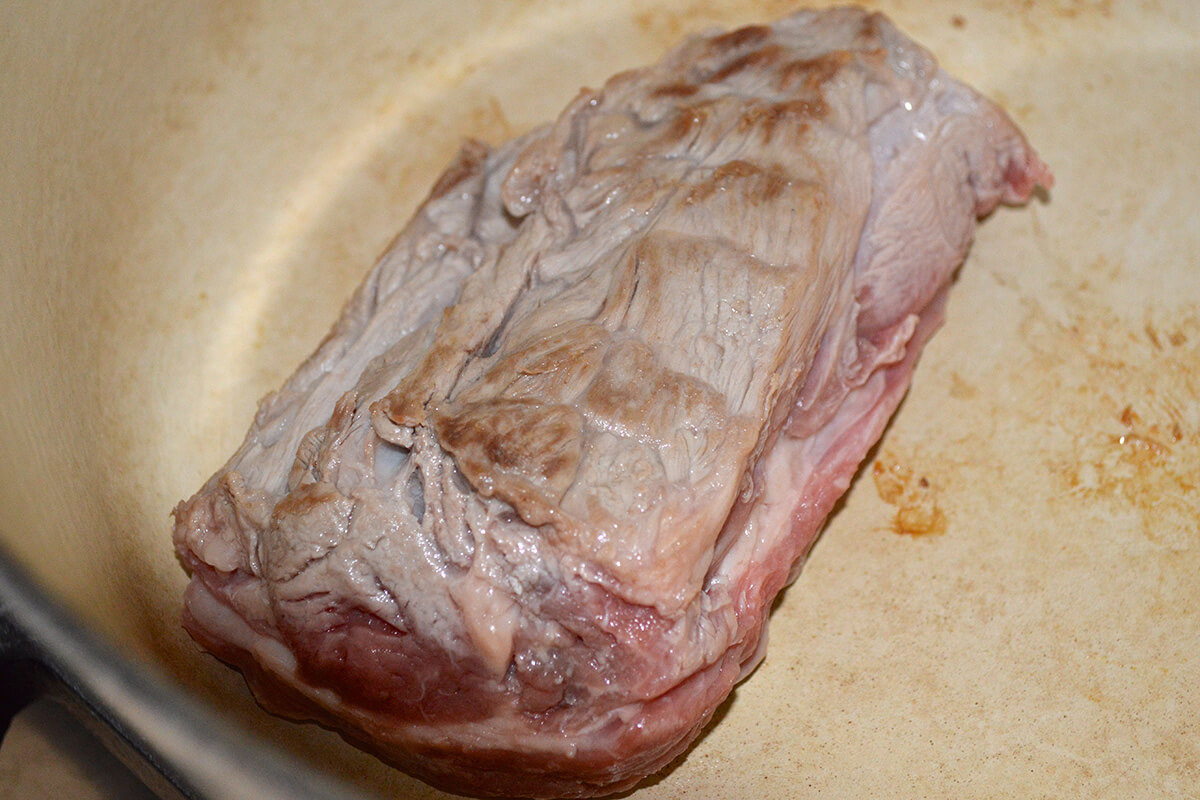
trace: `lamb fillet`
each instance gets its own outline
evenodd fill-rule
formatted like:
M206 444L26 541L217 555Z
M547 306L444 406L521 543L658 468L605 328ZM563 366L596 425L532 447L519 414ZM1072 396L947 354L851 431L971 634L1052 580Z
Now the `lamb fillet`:
M583 91L556 122L495 149L470 142L359 289L320 348L260 409L242 448L196 495L176 508L175 543L191 576L184 623L201 645L242 670L264 706L283 714L320 721L406 770L452 791L483 795L584 796L626 789L682 752L734 686L764 655L766 617L773 598L796 572L828 513L905 392L920 347L940 321L945 290L968 248L976 220L1002 202L1021 203L1051 176L1002 111L940 70L930 55L880 16L844 8L688 40L654 67L617 75L598 91Z

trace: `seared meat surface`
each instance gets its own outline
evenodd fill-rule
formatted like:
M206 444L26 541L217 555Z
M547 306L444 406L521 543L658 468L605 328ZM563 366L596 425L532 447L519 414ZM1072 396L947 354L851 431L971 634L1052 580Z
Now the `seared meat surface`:
M830 509L900 401L922 344L937 326L947 286L969 247L977 218L1003 202L1021 203L1051 176L1002 111L940 70L931 56L878 15L842 8L688 40L653 67L617 75L597 91L583 91L555 122L493 150L470 142L354 296L327 339L280 391L264 400L243 446L202 489L176 509L175 545L191 574L184 623L201 645L243 670L262 703L279 713L321 721L408 771L454 792L581 797L626 789L682 752L739 680L762 658L770 602L798 569Z

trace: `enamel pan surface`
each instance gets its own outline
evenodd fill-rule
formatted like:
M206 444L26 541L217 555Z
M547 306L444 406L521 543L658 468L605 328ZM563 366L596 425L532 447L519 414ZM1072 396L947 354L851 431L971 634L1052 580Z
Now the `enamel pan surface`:
M769 656L686 757L631 795L639 799L689 797L1187 797L1200 783L1200 7L1188 0L890 1L876 4L958 75L1005 105L1055 172L1056 188L1024 210L1001 210L984 224L951 296L947 322L920 362L912 391L772 620ZM0 8L0 541L10 560L61 609L65 639L33 623L49 604L5 578L9 634L5 650L59 663L81 638L97 660L70 661L84 683L114 669L129 691L92 698L107 726L165 724L146 696L169 691L239 743L249 737L366 797L441 797L314 726L282 722L259 711L237 675L198 651L177 624L185 575L171 552L169 510L204 481L239 443L261 396L277 386L319 341L342 304L467 135L496 143L553 116L583 86L653 59L689 31L771 20L795 7L780 2L480 2L440 3L7 3ZM212 755L218 796L254 795Z

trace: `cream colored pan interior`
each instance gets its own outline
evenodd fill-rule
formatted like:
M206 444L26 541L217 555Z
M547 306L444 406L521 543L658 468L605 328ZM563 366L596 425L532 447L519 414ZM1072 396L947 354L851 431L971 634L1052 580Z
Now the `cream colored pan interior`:
M1200 5L1185 1L923 2L898 0L878 5L959 75L1008 107L1059 179L1049 198L987 220L951 297L948 321L922 358L911 393L796 583L775 610L768 659L684 760L636 792L634 797L1187 797L1200 785ZM321 338L340 306L467 135L496 143L556 114L579 87L652 59L690 30L768 20L794 7L780 2L478 2L440 3L9 3L0 8L0 522L4 542L68 607L133 660L153 664L241 726L378 796L440 797L317 728L278 721L257 709L237 675L196 650L177 625L184 574L171 553L169 510L217 468L240 441L260 396L277 386Z

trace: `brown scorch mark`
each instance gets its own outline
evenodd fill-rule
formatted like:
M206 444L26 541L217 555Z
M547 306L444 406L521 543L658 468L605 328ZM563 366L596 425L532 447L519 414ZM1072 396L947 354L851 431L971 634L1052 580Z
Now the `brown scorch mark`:
M1062 325L1038 325L1037 331L1048 340L1039 343L1038 354L1056 377L1053 386L1061 393L1055 405L1065 411L1069 403L1072 419L1052 418L1060 424L1074 424L1076 431L1074 452L1054 456L1052 470L1066 491L1136 513L1143 533L1152 540L1169 547L1188 546L1200 515L1200 342L1200 314L1187 308L1170 314L1150 309L1141 328L1113 319L1095 319L1096 309L1088 309L1089 317L1076 316Z
M925 475L916 473L911 467L889 454L883 453L872 466L872 474L877 492L882 500L896 508L892 523L894 533L913 536L944 534L947 525L946 516L939 503L939 490Z

